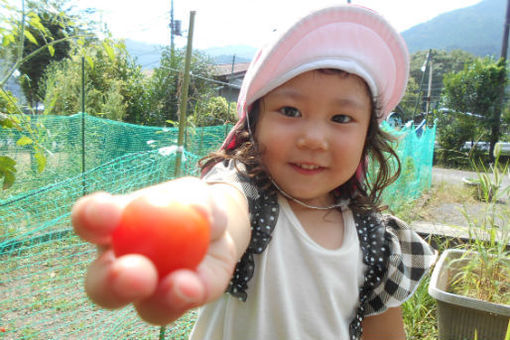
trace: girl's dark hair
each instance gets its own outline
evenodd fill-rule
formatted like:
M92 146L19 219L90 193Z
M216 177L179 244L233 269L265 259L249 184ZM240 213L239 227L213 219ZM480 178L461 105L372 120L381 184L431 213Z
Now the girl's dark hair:
M350 206L358 210L384 210L386 206L381 206L381 197L383 190L395 181L400 174L401 164L398 156L391 145L396 141L395 137L381 129L378 122L380 115L380 110L374 103L371 108L371 112L369 125L361 159L362 171L359 175L355 174L345 183L335 190L334 195L338 198L351 198ZM237 126L233 133L235 147L222 149L203 158L199 162L202 171L209 169L216 163L227 160L236 160L246 165L248 175L252 178L260 178L267 175L261 160L261 155L250 134L250 130L254 136L260 110L260 98L253 105L242 125ZM272 186L271 181L266 181L268 187ZM370 164L364 161L370 159ZM369 165L371 172L367 170Z

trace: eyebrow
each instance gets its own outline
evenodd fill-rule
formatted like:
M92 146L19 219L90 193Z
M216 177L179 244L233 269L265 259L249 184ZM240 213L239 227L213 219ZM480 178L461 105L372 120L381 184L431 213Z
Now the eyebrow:
M302 92L291 88L278 88L274 90L269 94L273 97L273 96L277 98L282 97L289 97L295 100L304 100L308 95L301 93ZM341 98L339 97L334 100L334 104L340 106L350 106L358 108L363 108L364 104L356 100L353 100L349 98Z

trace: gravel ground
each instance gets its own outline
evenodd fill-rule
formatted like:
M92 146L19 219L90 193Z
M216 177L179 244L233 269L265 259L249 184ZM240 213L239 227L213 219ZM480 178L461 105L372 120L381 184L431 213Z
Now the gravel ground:
M442 203L430 209L424 221L418 221L413 224L423 225L427 224L453 226L467 226L466 219L462 212L464 206L469 215L476 218L480 218L485 210L485 203L474 200L471 202L465 202L465 204L448 202ZM433 181L433 185L438 185L442 182L446 182L450 185L464 185L463 178L476 178L476 173L472 172L450 169L438 168L434 167L432 173ZM497 209L509 208L510 204L510 198L506 197L505 199L497 202ZM510 186L510 177L506 176L503 181L503 187ZM503 222L508 223L508 221Z

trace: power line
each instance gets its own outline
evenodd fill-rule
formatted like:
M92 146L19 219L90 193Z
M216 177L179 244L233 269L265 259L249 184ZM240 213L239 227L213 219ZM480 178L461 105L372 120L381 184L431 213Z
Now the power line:
M236 89L240 89L242 87L241 86L213 79L205 77L200 75L194 74L190 71L190 75L191 77L200 79L206 81L225 86ZM165 66L161 66L160 68L163 69L178 73L182 73L182 70L180 70Z

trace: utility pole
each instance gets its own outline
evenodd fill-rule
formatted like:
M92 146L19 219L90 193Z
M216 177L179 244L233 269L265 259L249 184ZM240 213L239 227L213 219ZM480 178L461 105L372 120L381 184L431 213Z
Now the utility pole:
M174 19L174 2L175 1L171 0L170 19L170 44L171 60L173 60L174 48L174 30L175 26Z
M505 62L507 57L508 43L509 34L510 20L510 0L507 0L506 18L505 20L503 37L501 55L501 57Z
M196 12L191 10L190 14L190 18L188 34L185 63L184 77L181 90L180 103L180 110L178 144L178 149L176 155L175 177L179 177L181 174L181 165L183 149L184 135L186 128L186 116L188 95L190 76L190 69L192 53L192 45L194 25L194 21Z
M428 115L430 111L431 97L432 85L433 65L431 57L429 61L429 67L428 65L429 71L428 87L426 101L426 106L425 115Z
M421 99L422 93L422 89L425 77L425 73L431 61L432 50L430 48L427 54L426 59L421 69L422 73L422 75L419 87L419 91L418 96L417 96L414 110L412 119L415 120L416 113Z
M506 75L506 61L507 57L508 43L510 23L510 0L507 0L506 16L504 26L503 38L500 59L505 69L503 73L501 81L500 94L500 101L494 111L494 121L491 128L491 137L489 153L490 160L494 162L494 148L499 139L500 135L500 129L501 111L503 110L504 102L505 91Z

